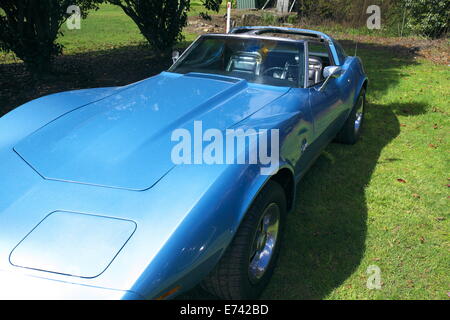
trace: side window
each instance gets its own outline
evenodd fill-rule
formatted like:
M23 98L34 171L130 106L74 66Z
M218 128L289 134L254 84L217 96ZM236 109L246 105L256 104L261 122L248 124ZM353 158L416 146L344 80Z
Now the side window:
M345 51L342 47L338 42L334 41L334 45L336 49L338 57L340 61L340 64L343 64L347 56L346 52Z
M334 63L329 50L328 44L324 42L314 42L310 41L312 42L308 42L308 48L309 52L308 61L309 64L308 69L308 86L312 86L325 80L323 77L323 69L328 66L333 65Z

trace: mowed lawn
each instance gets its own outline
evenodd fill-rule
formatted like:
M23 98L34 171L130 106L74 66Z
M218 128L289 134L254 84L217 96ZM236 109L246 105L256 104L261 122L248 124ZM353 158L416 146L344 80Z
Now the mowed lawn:
M333 143L326 149L298 186L296 210L288 217L287 231L279 263L272 280L262 298L268 299L449 299L450 289L450 210L449 201L450 169L449 156L450 71L447 65L436 65L422 58L415 59L411 56L394 54L391 48L375 44L366 44L357 49L370 79L364 132L361 141L352 147ZM65 36L60 39L67 55L87 52L92 53L137 44L144 40L134 23L119 10L111 6L102 6L99 11L91 13L87 20L82 21L82 30L64 31ZM373 273L367 273L368 266L377 266L381 272L381 289L369 289L366 284ZM184 297L208 298L198 290ZM354 51L353 43L343 42L349 53ZM193 34L186 38L192 40Z
M91 11L86 19L81 21L81 29L77 30L69 30L65 23L62 28L64 36L59 36L59 41L65 48L65 53L79 53L88 50L96 51L101 50L110 49L132 44L137 44L145 42L145 38L141 35L137 26L119 7L108 4L103 4L98 11ZM197 16L201 12L214 13L203 8L199 0L193 0L191 4L191 9L188 16ZM195 39L195 34L184 34L186 40L191 41ZM225 10L221 8L221 13Z

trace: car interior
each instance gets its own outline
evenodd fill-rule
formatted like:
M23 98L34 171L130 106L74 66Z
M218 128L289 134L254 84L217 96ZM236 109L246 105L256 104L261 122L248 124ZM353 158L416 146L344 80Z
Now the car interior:
M309 63L308 70L308 86L310 87L319 84L325 80L323 76L323 71L325 67L333 65L331 57L329 53L328 47L325 43L321 42L308 42L309 54L308 59Z
M218 39L210 38L206 39L196 48L190 54L177 69L178 72L201 72L221 74L245 79L251 82L274 85L296 87L303 87L304 77L307 77L307 88L324 82L323 69L334 64L327 42L310 37L304 40L308 45L308 67L307 74L304 74L303 65L303 50L295 44L274 40L258 39L244 40L239 38L233 39Z
M287 80L294 82L298 81L299 69L299 56L294 53L273 51L269 53L264 61L260 53L256 52L238 52L232 55L229 60L226 71L239 75L246 74L260 76L270 76L276 79ZM310 51L308 59L308 86L310 87L318 84L324 81L323 72L325 67L332 65L327 49L324 44L324 47L317 51ZM313 46L312 49L318 49Z
M246 79L251 82L265 84L295 87L302 86L303 82L303 68L300 69L304 58L299 56L304 52L296 44L286 43L270 40L214 39L206 39L203 43L193 50L190 54L177 69L178 72L201 72L221 74L234 77Z
M270 51L265 56L265 60L259 52L237 52L230 56L226 71L236 75L243 74L268 77L272 77L275 79L286 80L294 83L298 83L299 77L299 64L300 60L299 55L294 52L284 51Z
M262 56L257 52L238 52L230 56L226 70L227 72L244 73L258 75L260 74L261 68Z
M319 39L320 38L315 39L316 36L308 33L303 33L295 31L271 29L269 26L268 28L256 29L247 29L237 30L237 33L243 33L279 37L285 37L290 39L305 40L308 42L309 51L308 62L308 87L316 85L324 81L323 72L325 67L333 65L333 61L330 54L328 46L324 41ZM274 77L279 74L274 73ZM297 69L298 67L298 61L297 63Z

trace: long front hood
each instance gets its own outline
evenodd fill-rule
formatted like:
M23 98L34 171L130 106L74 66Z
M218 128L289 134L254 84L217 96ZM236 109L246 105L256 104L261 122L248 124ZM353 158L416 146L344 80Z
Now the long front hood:
M284 88L250 85L245 81L218 76L195 74L182 75L169 73L163 73L100 101L79 108L49 123L21 141L14 148L15 152L43 177L47 179L134 190L145 190L151 187L174 166L171 160L171 150L175 143L171 141L172 131L181 127L192 131L194 121L202 121L203 129L212 128L223 130L242 120L287 92L288 88Z

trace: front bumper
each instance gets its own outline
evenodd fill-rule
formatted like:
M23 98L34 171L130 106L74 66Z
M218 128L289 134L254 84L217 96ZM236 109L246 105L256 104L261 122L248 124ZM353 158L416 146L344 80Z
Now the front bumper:
M26 275L16 272L8 272L0 270L0 300L118 300L122 299L129 300L141 300L144 298L134 292L108 289L53 280Z

